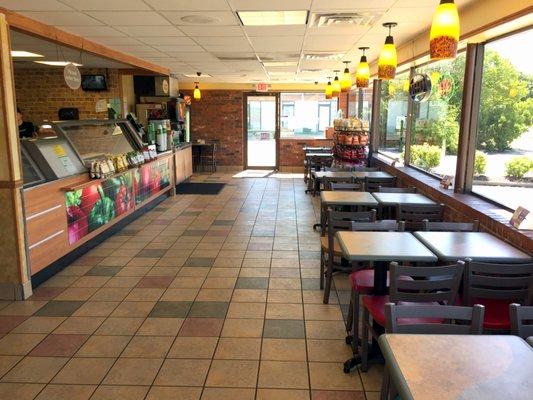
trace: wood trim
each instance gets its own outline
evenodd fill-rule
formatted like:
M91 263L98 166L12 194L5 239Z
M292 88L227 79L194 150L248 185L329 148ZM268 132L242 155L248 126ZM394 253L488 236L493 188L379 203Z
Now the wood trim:
M0 181L0 189L14 189L21 188L23 185L23 181L21 180L17 180L13 181Z
M55 27L35 20L1 7L0 8L0 13L5 14L8 23L12 29L56 43L77 49L83 49L83 51L115 61L121 62L143 70L162 75L170 75L169 69L115 50L84 38L64 31Z

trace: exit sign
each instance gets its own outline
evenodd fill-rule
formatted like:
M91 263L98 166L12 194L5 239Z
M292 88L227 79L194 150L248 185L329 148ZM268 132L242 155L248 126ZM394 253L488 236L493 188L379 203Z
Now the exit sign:
M269 86L267 83L257 83L256 86L256 91L259 92L268 92Z

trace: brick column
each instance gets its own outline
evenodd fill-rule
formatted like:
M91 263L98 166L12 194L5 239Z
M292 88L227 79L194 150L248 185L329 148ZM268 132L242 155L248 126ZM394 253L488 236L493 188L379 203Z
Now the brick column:
M10 43L9 28L4 14L0 14L0 205L0 233L2 237L0 241L0 299L11 300L28 298L32 292L26 251L22 188L23 182L21 166L18 133L16 118L15 96L13 79L12 62L10 52Z

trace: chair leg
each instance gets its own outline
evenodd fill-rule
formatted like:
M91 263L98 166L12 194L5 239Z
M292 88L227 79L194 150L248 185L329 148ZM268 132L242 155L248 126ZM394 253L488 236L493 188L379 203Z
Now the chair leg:
M360 340L359 335L359 329L360 319L359 317L360 313L359 292L352 290L354 303L353 312L352 320L353 318L353 329L352 333L353 337L352 342L352 347L354 354L358 354L359 350L359 344Z
M370 319L368 310L364 306L363 311L363 325L362 336L361 365L361 369L364 373L368 371L368 358L369 346L368 342L370 325L369 319Z
M320 266L320 289L323 290L324 288L324 276L325 270L324 272L325 258L325 252L323 251L321 251Z
M383 370L382 379L382 383L380 396L380 400L389 400L390 392L390 379L388 370L387 365L385 365Z
M325 281L324 297L323 301L324 305L329 303L329 299L331 288L332 281L333 265L333 256L330 254L328 254L328 261L326 266Z
M349 335L353 335L353 319L354 299L354 291L352 288L349 306L346 323L346 330L348 334Z

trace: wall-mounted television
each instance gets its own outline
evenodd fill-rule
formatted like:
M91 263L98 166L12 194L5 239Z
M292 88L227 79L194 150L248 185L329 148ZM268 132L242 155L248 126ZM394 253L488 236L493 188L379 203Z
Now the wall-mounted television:
M105 75L82 75L82 79L81 86L84 91L107 91L107 83Z

